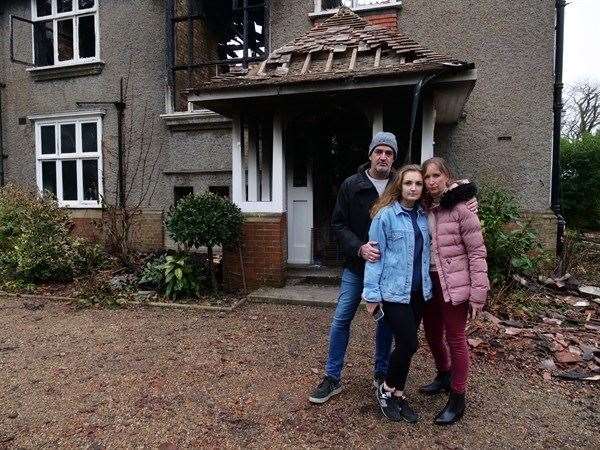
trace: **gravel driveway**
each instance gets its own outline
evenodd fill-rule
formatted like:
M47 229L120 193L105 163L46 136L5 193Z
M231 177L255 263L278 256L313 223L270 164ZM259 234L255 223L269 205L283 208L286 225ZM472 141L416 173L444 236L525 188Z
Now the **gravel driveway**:
M417 385L432 377L431 359L423 345L415 357L407 392L422 419L416 426L386 422L380 415L370 390L373 324L362 310L355 322L344 378L345 392L322 406L310 405L306 396L319 380L325 357L331 309L291 306L247 305L231 314L152 309L106 310L75 310L64 304L48 303L34 310L20 299L0 299L0 448L45 447L109 448L142 447L169 449L194 446L213 447L344 447L531 448L600 447L600 390L597 386L544 381L539 374L524 372L501 361L474 360L467 415L458 425L447 428L434 427L430 422L435 412L443 406L444 398L427 399L415 392Z

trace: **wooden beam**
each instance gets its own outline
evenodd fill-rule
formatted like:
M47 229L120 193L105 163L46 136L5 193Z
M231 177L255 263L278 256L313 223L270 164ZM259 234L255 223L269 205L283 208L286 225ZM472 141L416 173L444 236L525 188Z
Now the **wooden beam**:
M311 62L311 53L307 53L303 66L301 70L301 74L305 74L308 70Z
M382 48L380 47L378 47L376 51L374 64L374 68L379 68L380 66L381 56Z
M356 61L357 57L358 49L359 48L355 47L352 52L352 54L349 66L349 70L352 71L355 69Z
M330 51L326 64L324 72L328 72L331 71L332 66L333 62L334 52L332 51Z

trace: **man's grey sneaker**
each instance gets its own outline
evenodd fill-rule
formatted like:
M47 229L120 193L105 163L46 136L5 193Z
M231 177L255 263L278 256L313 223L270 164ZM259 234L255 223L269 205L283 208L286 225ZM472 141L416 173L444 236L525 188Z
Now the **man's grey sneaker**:
M401 421L402 417L400 413L400 409L396 400L396 397L394 396L392 391L386 391L382 382L378 387L376 391L376 395L377 401L382 412L385 417L390 420L395 421Z
M329 400L333 396L339 394L342 390L342 386L340 381L333 378L329 376L325 376L321 382L317 387L313 393L309 397L310 402L319 404L324 403Z

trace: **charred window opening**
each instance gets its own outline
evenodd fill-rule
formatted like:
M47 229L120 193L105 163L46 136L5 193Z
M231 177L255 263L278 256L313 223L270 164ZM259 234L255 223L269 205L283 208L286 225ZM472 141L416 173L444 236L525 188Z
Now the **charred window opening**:
M249 64L264 60L268 53L268 25L266 0L221 0L217 2L209 0L170 0L171 17L170 21L171 47L170 63L171 69L171 84L174 95L172 100L175 111L187 110L187 103L185 90L206 82L216 75L246 70Z

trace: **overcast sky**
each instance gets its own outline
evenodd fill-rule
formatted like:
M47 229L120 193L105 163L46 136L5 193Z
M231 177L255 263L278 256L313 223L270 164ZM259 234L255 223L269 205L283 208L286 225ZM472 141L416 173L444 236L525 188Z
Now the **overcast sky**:
M568 4L565 11L565 45L563 78L566 85L570 85L580 80L587 80L600 82L600 0L567 0Z

